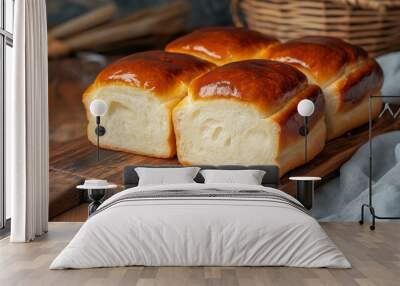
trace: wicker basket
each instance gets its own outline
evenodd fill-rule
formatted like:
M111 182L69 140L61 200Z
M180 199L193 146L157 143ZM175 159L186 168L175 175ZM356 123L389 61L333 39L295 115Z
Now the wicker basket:
M231 7L234 24L238 26L247 26L251 29L275 36L284 41L307 35L320 35L337 37L364 48L374 57L392 51L400 49L400 0L231 0Z

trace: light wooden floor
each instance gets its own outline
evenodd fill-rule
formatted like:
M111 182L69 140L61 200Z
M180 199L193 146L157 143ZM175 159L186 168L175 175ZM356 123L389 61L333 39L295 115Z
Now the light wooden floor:
M81 270L48 270L49 264L79 229L82 223L50 223L49 233L43 237L29 244L10 244L7 238L0 241L0 286L37 285L67 286L84 285L133 285L142 286L165 285L169 286L190 285L222 285L231 286L240 285L247 286L276 285L344 285L348 286L355 285L367 286L374 285L390 286L395 285L400 285L400 223L378 223L376 232L371 232L367 226L360 226L356 224L323 224L324 228L351 262L354 268L348 270L332 269L308 269L277 267L135 267Z

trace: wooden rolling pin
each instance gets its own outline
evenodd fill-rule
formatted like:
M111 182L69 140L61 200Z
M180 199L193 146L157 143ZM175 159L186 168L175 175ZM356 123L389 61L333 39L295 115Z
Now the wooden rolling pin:
M92 28L109 21L113 18L118 10L117 6L113 3L110 3L99 8L77 17L70 20L60 25L55 27L48 32L48 37L54 38L61 39L88 29Z
M188 2L181 0L180 0L153 8L147 8L137 12L129 16L94 29L84 32L61 41L53 37L49 36L48 54L50 58L55 58L65 56L74 51L95 49L100 46L107 45L121 41L142 37L148 35L157 34L159 30L161 34L165 33L168 29L164 28L172 23L171 28L177 28L176 19L183 16L189 9ZM180 22L179 27L184 26Z
M166 3L155 6L144 8L131 14L120 19L115 20L102 26L103 27L108 27L115 26L119 25L123 23L127 23L136 21L159 14L168 13L169 10L178 10L183 12L187 12L190 7L186 0L177 0Z

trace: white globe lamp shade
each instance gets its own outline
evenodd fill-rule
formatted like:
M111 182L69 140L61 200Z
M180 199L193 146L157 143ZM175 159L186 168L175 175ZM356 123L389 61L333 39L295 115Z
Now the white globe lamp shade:
M314 104L311 100L307 99L303 99L298 103L297 108L298 113L302 116L305 117L311 116L314 112Z
M93 100L90 105L90 112L91 112L93 116L103 116L107 113L108 107L105 101L97 99L95 100Z

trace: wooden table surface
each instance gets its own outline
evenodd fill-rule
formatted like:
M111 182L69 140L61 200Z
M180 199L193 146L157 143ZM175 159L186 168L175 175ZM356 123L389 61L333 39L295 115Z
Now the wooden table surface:
M83 92L94 79L99 71L104 68L103 64L95 63L76 58L67 58L50 62L49 69L50 145L50 189L55 194L61 191L71 191L86 178L101 178L117 184L122 184L122 170L124 166L132 164L178 164L177 159L158 159L121 152L106 150L101 150L101 159L97 162L96 147L87 140L86 133L86 126L87 122L81 98ZM318 176L326 179L331 178L343 163L347 161L358 148L368 140L368 126L364 125L343 136L328 142L322 153L309 163L291 171L281 178L281 189L290 194L295 194L295 183L288 180L289 176ZM386 132L400 128L400 117L395 120L389 117L383 117L374 127L374 135Z

